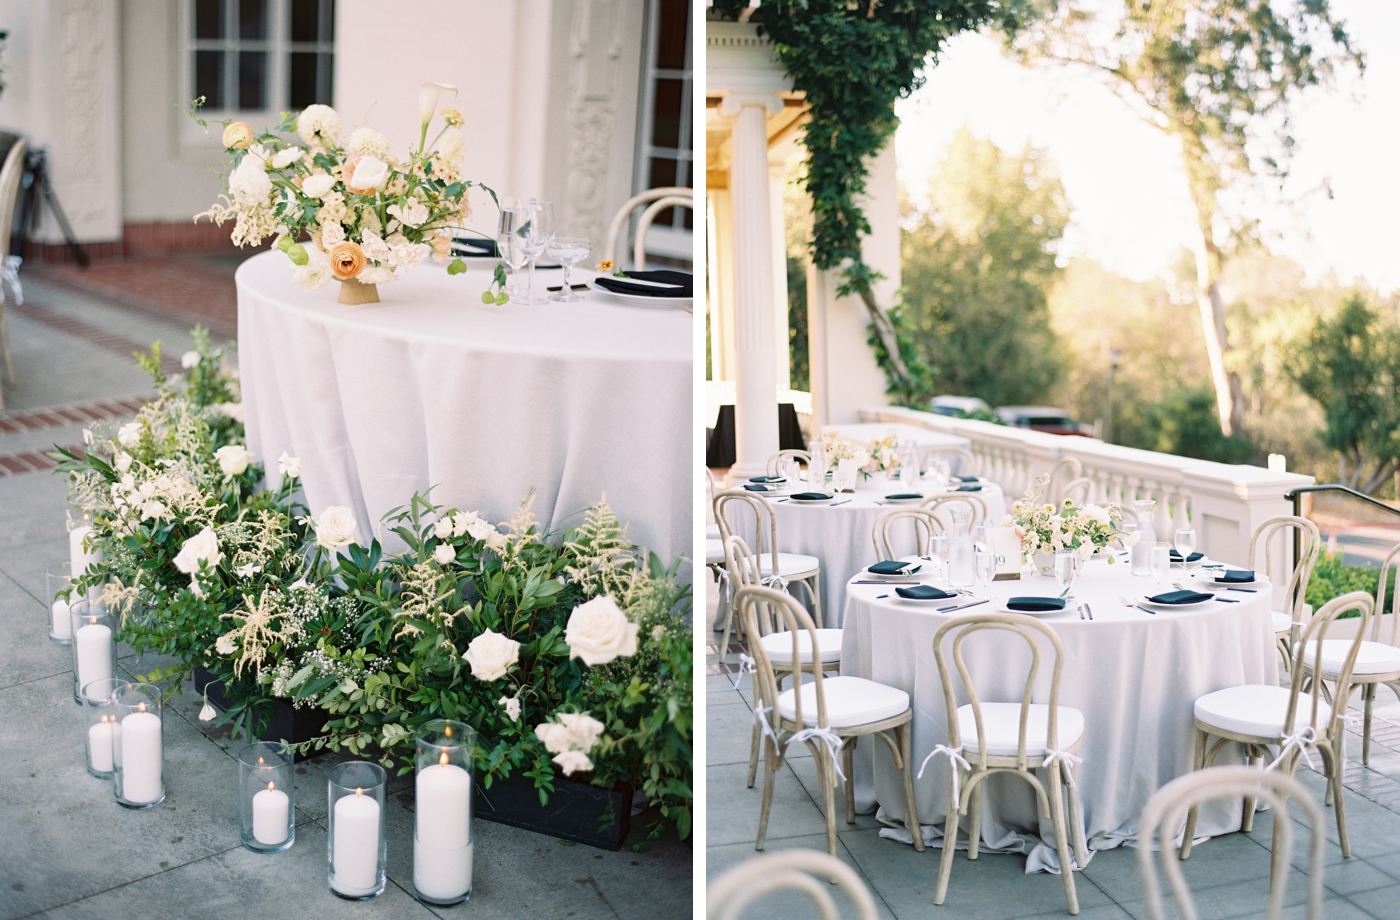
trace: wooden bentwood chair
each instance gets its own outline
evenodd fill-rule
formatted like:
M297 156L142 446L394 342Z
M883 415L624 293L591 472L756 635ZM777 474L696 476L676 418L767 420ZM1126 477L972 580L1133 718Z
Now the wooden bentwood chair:
M918 823L910 761L910 734L912 711L906 691L853 676L826 677L820 667L813 670L811 681L780 692L774 664L762 643L753 643L755 716L761 730L765 772L762 803L755 848L763 850L776 777L790 744L801 741L810 748L822 790L829 855L836 856L835 788L843 779L846 823L854 824L853 753L860 736L873 735L886 743L896 767L903 773L907 812L916 850L925 850ZM806 632L811 647L820 645L812 618L790 595L767 587L745 586L735 594L735 603L749 635L759 635L759 606L769 607L768 614L784 624L791 641L789 649L792 660L800 659L799 634Z
M1271 612L1276 642L1286 670L1291 667L1293 652L1300 631L1305 625L1311 609L1304 602L1309 580L1321 547L1320 534L1315 524L1306 518L1291 516L1277 516L1265 520L1254 532L1250 546L1250 565L1257 573L1270 574L1272 563L1272 546L1277 536L1285 536L1292 532L1293 539L1299 541L1297 566L1291 564L1285 591L1285 610ZM1259 567L1259 549L1263 547L1263 569ZM1288 554L1288 542L1284 539L1284 554Z
M946 704L949 741L945 749L935 748L924 763L939 753L950 756L950 777L942 855L934 904L941 905L945 899L953 863L960 815L969 815L968 860L978 858L984 780L995 773L1007 773L1024 778L1035 790L1042 815L1051 821L1070 915L1079 913L1069 842L1072 832L1078 868L1086 867L1089 857L1080 813L1074 764L1083 740L1085 724L1082 711L1058 705L1063 656L1062 644L1053 629L1033 617L1006 612L955 616L940 627L934 636L934 651ZM963 657L963 645L969 636L983 630L1006 630L1020 636L1031 649L1031 662L1020 702L981 702ZM1039 634L1053 650L1049 704L1031 703L1042 660ZM944 649L945 636L957 629L952 645L953 660L969 702L959 707ZM1067 787L1070 819L1067 829L1063 795ZM1044 783L1033 771L1044 770Z
M876 518L872 526L872 535L877 561L893 560L897 558L889 530L893 526L899 526L900 521L911 521L914 528L917 556L924 557L928 555L930 537L945 530L941 521L932 513L921 508L894 508L883 512Z
M869 890L856 872L840 860L825 853L803 848L793 848L752 858L729 870L708 885L706 893L706 920L736 920L750 903L776 891L791 890L807 895L819 920L839 920L839 911L828 890L830 884L839 885L852 903L859 920L876 920L878 912ZM812 877L823 877L825 882Z

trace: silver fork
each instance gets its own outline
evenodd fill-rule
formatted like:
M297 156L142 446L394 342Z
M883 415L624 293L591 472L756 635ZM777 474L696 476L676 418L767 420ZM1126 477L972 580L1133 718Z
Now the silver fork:
M1119 600L1125 607L1134 607L1147 613L1153 615L1157 614L1155 611L1134 603L1125 596L1120 596Z

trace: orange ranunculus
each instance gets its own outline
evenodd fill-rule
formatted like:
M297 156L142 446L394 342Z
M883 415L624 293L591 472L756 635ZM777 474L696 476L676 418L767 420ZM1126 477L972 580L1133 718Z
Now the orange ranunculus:
M338 244L331 249L328 255L331 269L335 277L339 280L345 280L354 278L360 274L366 265L366 257L360 246L354 242L346 241Z
M255 136L253 128L247 122L235 121L225 127L222 136L222 142L226 149L245 149L250 146Z

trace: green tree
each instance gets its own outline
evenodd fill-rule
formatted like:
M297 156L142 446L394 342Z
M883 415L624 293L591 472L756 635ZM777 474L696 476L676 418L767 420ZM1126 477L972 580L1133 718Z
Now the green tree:
M1240 428L1244 407L1242 386L1231 355L1220 279L1224 262L1237 246L1258 237L1253 221L1222 206L1222 193L1261 177L1280 182L1286 177L1293 143L1290 112L1299 95L1310 87L1329 84L1341 66L1363 62L1326 0L1142 0L1110 4L1063 0L1015 40L1011 47L1023 60L1082 66L1099 76L1147 122L1178 140L1201 239L1196 255L1196 293L1222 430L1229 435Z
M1358 294L1346 300L1334 316L1319 318L1309 332L1295 341L1287 371L1302 390L1322 407L1326 421L1321 435L1326 446L1340 454L1339 472L1342 483L1367 493L1374 492L1400 468L1400 326L1383 320Z
M1047 390L1060 378L1063 364L1047 308L1047 293L1060 273L1054 250L1068 222L1069 212L1062 185L1044 153L1028 146L1018 155L1008 155L987 139L978 139L965 127L955 135L946 156L930 180L930 207L912 215L913 223L902 235L903 312L922 360L931 368L929 391L918 395L923 399L938 393L978 396L994 406L1043 401Z

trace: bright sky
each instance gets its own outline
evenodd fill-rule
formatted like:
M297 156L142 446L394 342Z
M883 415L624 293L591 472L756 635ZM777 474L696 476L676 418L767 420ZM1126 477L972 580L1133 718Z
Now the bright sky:
M953 134L964 124L1008 150L1019 150L1026 140L1049 151L1060 171L1073 214L1061 252L1094 258L1113 271L1140 280L1167 273L1183 248L1192 246L1194 220L1174 140L1143 122L1095 78L1075 72L1029 71L1003 57L994 38L966 34L952 43L920 92L897 107L902 121L896 140L900 179L918 200ZM1263 203L1258 212L1273 250L1300 261L1314 280L1332 270L1344 281L1363 279L1386 294L1400 286L1400 59L1392 50L1400 45L1400 4L1387 0L1333 0L1333 8L1345 19L1354 41L1368 57L1364 78L1349 72L1330 93L1312 93L1296 109L1292 209ZM1330 178L1334 197L1302 194Z

